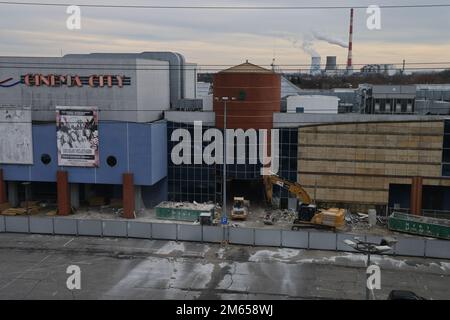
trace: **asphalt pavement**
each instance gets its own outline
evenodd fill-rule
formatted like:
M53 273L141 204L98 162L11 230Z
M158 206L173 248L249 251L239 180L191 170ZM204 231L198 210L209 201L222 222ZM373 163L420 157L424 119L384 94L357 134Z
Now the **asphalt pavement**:
M365 299L365 259L363 255L338 252L273 248L167 241L109 238L72 237L16 234L0 234L0 299L237 299L241 300L290 299ZM392 289L410 290L428 299L450 299L450 261L446 260L385 256L373 256L371 260L381 268L381 290L374 290L375 299L386 299ZM66 269L72 265L79 266L81 271L81 289L69 290L66 283L69 276Z

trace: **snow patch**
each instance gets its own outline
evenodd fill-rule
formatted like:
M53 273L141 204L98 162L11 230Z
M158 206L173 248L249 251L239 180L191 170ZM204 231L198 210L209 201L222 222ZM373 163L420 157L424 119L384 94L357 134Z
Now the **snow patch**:
M225 252L225 248L221 248L217 251L217 255L219 259L223 259Z
M178 243L173 241L168 241L164 246L157 250L156 254L167 255L173 253L171 252L179 251L183 252L185 251L185 247L183 243L182 242Z
M272 260L283 262L287 262L298 255L300 252L299 250L291 249L277 249L276 251L270 250L260 250L253 254L249 259L249 261L254 262L259 262L263 261Z
M441 262L440 265L441 265L441 269L445 271L448 270L446 271L450 271L450 263L445 262Z

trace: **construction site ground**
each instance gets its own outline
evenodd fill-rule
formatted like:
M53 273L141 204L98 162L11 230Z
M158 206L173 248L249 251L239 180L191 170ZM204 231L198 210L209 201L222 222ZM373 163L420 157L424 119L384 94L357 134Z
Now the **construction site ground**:
M296 214L291 210L269 209L263 206L252 206L246 221L239 221L229 220L229 225L232 227L291 230ZM357 235L392 236L423 238L423 237L390 231L385 225L378 224L375 226L370 227L367 220L361 219L361 221L354 223L347 223L343 228L336 230L336 232L349 233ZM68 217L79 219L112 220L117 219L124 219L121 215L123 209L105 205L103 206L85 206L78 209ZM135 221L151 222L156 223L199 224L197 222L161 219L156 217L156 209L142 209L137 211ZM32 214L32 216L56 216L56 210L55 206L49 206L45 207L41 207L37 213ZM267 213L271 213L276 219L272 225L268 225L264 224L264 218ZM217 206L216 213L216 217L220 216L221 208ZM226 209L229 217L231 206Z

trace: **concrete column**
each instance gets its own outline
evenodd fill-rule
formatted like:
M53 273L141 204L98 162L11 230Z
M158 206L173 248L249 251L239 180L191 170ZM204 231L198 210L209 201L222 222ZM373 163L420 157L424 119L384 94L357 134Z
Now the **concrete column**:
M422 206L423 188L423 178L421 177L416 177L416 215L422 216Z
M68 180L68 171L57 171L57 193L58 211L58 215L65 216L71 214L71 194L69 185Z
M136 212L140 211L141 209L145 209L145 207L142 194L142 187L140 186L136 186L134 187L135 201L135 208Z
M134 175L131 173L124 173L123 176L123 216L128 219L134 219L135 217L135 200Z
M6 191L6 185L3 176L3 169L0 169L0 204L7 202Z
M92 190L92 186L89 184L84 184L84 190L85 200L87 200L94 195Z
M414 177L413 176L411 184L410 201L410 214L415 214L416 212L416 200L417 196L416 191L416 178Z
M76 209L80 207L80 203L79 188L79 184L70 184L70 193L71 207Z
M12 207L18 207L20 203L19 200L18 183L14 181L9 181L8 184L8 201Z
M411 214L416 215L422 215L422 206L423 184L423 179L420 177L413 177L412 179L411 192L411 209L410 207Z

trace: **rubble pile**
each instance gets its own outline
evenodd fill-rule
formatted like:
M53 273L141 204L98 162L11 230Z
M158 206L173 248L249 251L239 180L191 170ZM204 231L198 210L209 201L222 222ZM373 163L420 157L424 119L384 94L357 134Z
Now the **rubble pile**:
M278 222L293 223L294 221L297 217L297 215L295 211L290 209L289 210L283 209L276 209L274 210L266 210L264 218L264 224L268 225L272 225Z
M351 213L351 212L347 210L345 217L345 219L347 226L350 226L352 230L366 230L370 229L369 219L367 214L359 213Z
M214 208L214 204L211 202L206 203L188 202L175 202L165 201L161 203L158 206L162 208L171 208L184 209L201 210L208 211Z

